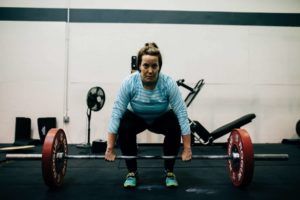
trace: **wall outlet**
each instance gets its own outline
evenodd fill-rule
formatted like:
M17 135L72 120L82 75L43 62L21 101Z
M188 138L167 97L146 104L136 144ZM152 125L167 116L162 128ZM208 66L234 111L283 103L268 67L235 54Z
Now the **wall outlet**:
M64 116L63 121L64 119L64 123L69 123L70 119L69 116Z

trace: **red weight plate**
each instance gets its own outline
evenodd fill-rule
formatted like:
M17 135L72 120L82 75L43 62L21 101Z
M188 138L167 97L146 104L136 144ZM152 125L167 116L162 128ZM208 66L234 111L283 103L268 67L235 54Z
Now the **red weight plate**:
M228 145L227 150L228 156L232 156L234 152L239 154L239 158L237 159L228 160L228 165L230 177L232 182L234 186L239 187L247 186L252 180L254 169L254 156L253 145L251 141L251 139L247 131L243 129L234 129L231 133L229 138L228 139Z
M67 141L66 136L63 130L59 129L51 128L47 134L46 139L45 137L42 153L42 172L45 183L50 187L53 188L61 186L66 172L67 163L67 159L65 158L57 158L57 153L62 153L67 156Z

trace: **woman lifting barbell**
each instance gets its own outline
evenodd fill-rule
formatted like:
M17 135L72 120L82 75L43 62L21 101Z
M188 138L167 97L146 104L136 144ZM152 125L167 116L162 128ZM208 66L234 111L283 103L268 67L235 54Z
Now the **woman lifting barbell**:
M105 160L110 161L114 161L116 157L114 147L117 137L123 155L130 156L137 156L137 146L136 135L147 129L152 132L164 135L163 152L165 156L173 156L179 153L181 137L183 142L183 151L181 156L183 161L187 161L191 160L192 156L190 137L190 128L187 114L187 110L176 82L170 77L160 72L162 65L162 57L158 46L154 43L146 43L144 47L139 50L137 58L137 62L139 70L128 77L123 81L113 106L111 119L109 125L107 144L107 149L105 153ZM137 163L136 159L127 159L126 164L128 171L124 185L125 188L135 187L137 184ZM167 187L177 187L178 183L175 175L173 171L175 162L175 159L168 159L163 161L166 175L165 183Z

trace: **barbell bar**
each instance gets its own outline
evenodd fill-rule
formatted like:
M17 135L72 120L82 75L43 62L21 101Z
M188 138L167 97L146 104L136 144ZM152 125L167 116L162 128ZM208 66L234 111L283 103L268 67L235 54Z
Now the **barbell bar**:
M227 155L193 155L191 159L198 159L205 160L209 159L218 160L227 160L227 164L230 178L234 186L239 187L246 186L251 183L254 171L254 160L262 160L266 161L275 160L288 160L289 156L288 154L254 154L252 141L248 133L245 129L234 129L229 136L227 146ZM6 160L42 160L42 172L45 184L52 188L59 187L63 184L63 179L66 173L68 159L104 159L104 155L68 155L68 147L66 135L63 129L58 129L54 128L49 130L46 136L43 147L42 154L6 154ZM149 155L127 156L121 155L123 156L116 156L116 159L180 159L180 156L167 156Z
M232 156L224 155L194 155L193 154L192 159L206 160L228 160L239 159L239 154L237 153L233 153ZM254 160L265 161L267 161L272 160L270 161L279 160L277 161L284 160L288 160L290 155L286 154L254 154ZM116 156L116 159L170 159L181 159L181 157L179 156L170 156L148 155L139 155L137 156ZM41 160L42 158L42 154L6 154L6 159L9 160ZM56 159L63 159L65 158L69 160L70 159L103 159L106 157L103 155L92 155L94 154L88 155L65 155L62 153L57 153L56 155Z

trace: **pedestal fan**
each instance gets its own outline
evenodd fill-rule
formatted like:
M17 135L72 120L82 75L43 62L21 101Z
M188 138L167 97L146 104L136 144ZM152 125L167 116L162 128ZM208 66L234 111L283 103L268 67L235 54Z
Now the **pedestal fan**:
M100 110L103 106L105 102L105 95L104 91L101 87L97 86L93 87L88 91L86 102L87 102L87 109L88 127L88 139L87 144L81 144L76 147L87 148L91 147L90 140L90 123L91 119L92 111L96 112Z

